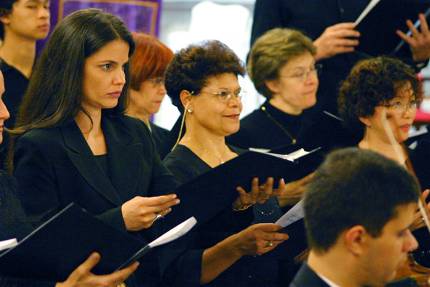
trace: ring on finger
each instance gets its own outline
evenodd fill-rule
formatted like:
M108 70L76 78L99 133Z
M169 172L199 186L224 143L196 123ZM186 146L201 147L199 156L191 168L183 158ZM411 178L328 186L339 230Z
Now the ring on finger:
M154 223L156 221L164 217L162 216L164 215L157 213L154 218L152 222Z
M267 241L266 244L265 248L266 247L273 247L273 242L272 241Z

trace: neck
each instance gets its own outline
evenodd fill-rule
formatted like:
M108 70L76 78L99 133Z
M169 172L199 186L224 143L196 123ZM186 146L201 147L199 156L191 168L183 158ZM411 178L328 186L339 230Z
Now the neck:
M283 100L280 96L274 95L269 101L270 104L285 113L293 115L299 115L304 111L301 109L299 109L289 104Z
M311 250L308 259L307 263L310 268L316 273L321 276L329 280L335 284L339 286L346 287L358 287L362 286L358 281L356 276L357 272L357 267L353 263L353 258L340 253L340 250L336 250L330 249L329 251L323 254L318 254Z
M179 143L186 146L192 150L195 154L209 165L213 167L223 163L228 160L235 156L231 150L228 147L225 142L225 137L221 135L217 135L202 127L191 123L186 118L186 132L184 136Z
M150 123L150 114L141 109L135 109L135 107L131 105L129 105L126 110L125 113L126 115L139 119L145 123L147 125L151 124Z
M15 34L11 33L7 31L5 35L6 36L0 48L0 58L4 59L8 64L14 67L18 70L24 75L28 78L30 77L35 59L36 55L36 41L21 37Z
M102 116L101 110L97 111L96 111L84 113L83 111L79 111L76 117L75 116L75 121L86 139L99 135L102 133L101 124L101 114Z
M368 149L376 152L399 163L404 166L407 159L407 155L405 150L402 144L397 142L393 144L387 139L389 138L384 139L379 136L375 134L367 128L365 132L364 138L359 142L359 147L363 149Z

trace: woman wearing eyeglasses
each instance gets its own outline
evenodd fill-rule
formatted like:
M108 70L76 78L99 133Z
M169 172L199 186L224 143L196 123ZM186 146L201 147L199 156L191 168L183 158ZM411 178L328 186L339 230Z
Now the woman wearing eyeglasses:
M316 96L319 84L318 71L321 67L315 61L316 48L311 40L299 31L288 29L277 28L269 31L256 40L250 52L247 67L248 73L258 92L267 99L258 109L242 119L239 132L229 137L228 141L235 145L245 148L258 148L274 150L281 149L290 146L313 148L321 146L328 150L336 146L342 146L350 140L349 135L345 135L339 120L324 113L311 118L306 112L317 103Z
M244 69L239 59L230 48L218 41L209 41L198 45L192 45L178 52L167 69L166 76L166 89L173 102L183 114L183 128L185 132L180 132L178 143L164 161L165 166L174 174L180 183L188 181L238 156L242 151L226 144L225 137L239 130L239 116L242 109L241 98L241 88L238 82L238 76L244 74ZM254 179L252 183L253 187L248 194L240 187L237 199L233 204L225 207L214 217L198 226L189 234L161 250L160 259L164 282L169 286L273 286L277 279L275 265L253 264L257 259L249 255L260 255L271 251L289 237L279 232L281 227L271 223L250 225L252 220L252 208L247 208L257 201L263 202L273 193L273 179L268 179L263 188L259 186L258 180ZM197 205L195 209L205 209L205 206ZM279 184L281 189L285 186L282 180ZM201 190L203 198L205 190Z
M422 94L419 89L419 84L415 72L408 66L399 60L386 57L378 57L358 62L341 86L338 101L340 113L344 119L347 127L362 137L358 144L360 148L373 150L387 157L396 161L419 179L421 187L425 191L423 196L427 197L430 186L430 174L428 166L430 158L430 146L428 142L419 141L409 147L405 145L416 114L418 104L422 99ZM421 247L415 252L416 258L429 267L428 253L430 249L428 243L430 239L427 230L420 228L424 225L421 215L417 213L417 218L412 229L419 229L414 232Z
M171 146L168 145L169 132L151 122L151 117L159 111L162 102L166 94L164 83L164 74L167 66L173 57L173 52L165 45L153 36L141 33L132 33L136 47L133 56L131 57L129 102L127 103L126 114L141 120L146 124L150 131L161 159L170 151Z

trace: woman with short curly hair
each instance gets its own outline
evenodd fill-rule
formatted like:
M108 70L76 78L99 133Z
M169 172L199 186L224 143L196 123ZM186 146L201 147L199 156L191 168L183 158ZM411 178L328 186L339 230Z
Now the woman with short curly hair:
M175 175L179 182L184 183L238 156L243 151L225 144L225 137L239 130L239 116L242 109L241 98L241 88L238 82L238 76L244 74L244 69L239 59L230 48L218 41L208 41L203 43L187 47L177 53L167 69L165 82L167 91L173 102L183 114L182 122L185 126L185 134L179 133L179 142L164 160L165 166ZM261 271L261 267L252 267L256 259L250 256L269 252L286 239L286 235L279 232L281 227L274 224L255 224L250 226L252 219L252 209L246 209L257 201L264 202L272 192L273 178L268 180L260 192L258 179L254 179L251 192L247 193L242 188L238 188L239 195L232 205L224 207L219 213L209 220L200 224L192 233L166 247L160 258L165 281L171 286L248 286L260 283L260 286L270 286L277 279L265 272L263 276L255 276L255 270ZM205 206L196 206L196 208L205 208ZM280 182L281 189L284 182ZM277 268L272 265L270 269Z

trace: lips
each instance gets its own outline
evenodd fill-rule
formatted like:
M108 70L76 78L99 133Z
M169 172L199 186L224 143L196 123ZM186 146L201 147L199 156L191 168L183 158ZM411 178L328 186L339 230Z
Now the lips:
M224 117L231 119L237 120L235 119L239 120L240 114L233 114L231 115L225 115Z
M405 133L409 132L411 125L410 124L406 124L401 126L400 125L400 129L404 132L407 132Z
M38 29L43 30L49 30L50 26L49 24L42 24L44 25L40 25L39 24Z
M117 92L108 93L108 96L113 98L117 98L116 99L120 97L121 95L121 91L115 91Z

